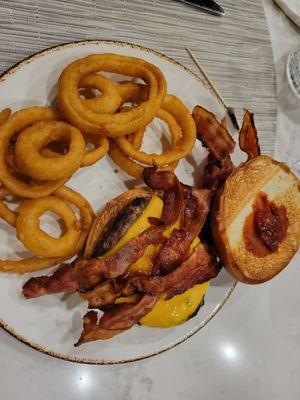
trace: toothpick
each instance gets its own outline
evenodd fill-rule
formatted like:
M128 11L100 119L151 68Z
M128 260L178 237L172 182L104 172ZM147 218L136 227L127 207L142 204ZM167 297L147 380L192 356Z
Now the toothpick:
M232 107L228 106L226 102L218 90L216 86L212 80L208 75L203 67L189 48L187 45L186 47L185 47L188 53L198 68L209 84L211 88L226 110L235 128L239 130L239 126L235 114L234 110Z

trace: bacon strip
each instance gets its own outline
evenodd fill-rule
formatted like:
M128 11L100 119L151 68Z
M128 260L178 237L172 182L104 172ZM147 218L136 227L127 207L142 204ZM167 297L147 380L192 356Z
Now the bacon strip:
M183 213L183 223L184 227L180 230L176 229L173 231L171 237L166 240L157 258L155 268L155 273L159 272L168 273L181 264L188 256L191 244L195 238L199 235L208 214L210 208L211 196L211 192L208 190L193 189L190 190L190 195L185 200L185 205Z
M184 261L188 257L191 242L189 236L187 232L181 229L174 229L170 237L166 241L163 246L158 256L153 269L153 274L157 275L160 274L165 274L170 272Z
M209 250L200 243L194 250L194 251L179 267L169 274L165 276L156 276L151 278L139 277L132 278L132 283L139 291L156 296L161 294L164 292L168 292L167 299L184 292L188 289L196 285L207 281L217 276L220 270L220 266L216 262L216 258L208 251Z
M34 278L30 278L23 287L22 294L27 298L32 298L39 297L44 295L62 292L69 293L76 291L78 287L77 269L82 265L83 267L87 262L83 260L76 260L72 263L63 265L58 269L50 276L42 276Z
M150 227L139 235L131 240L119 250L110 256L102 259L79 260L69 265L64 266L58 270L51 276L44 276L30 279L23 287L23 295L27 298L31 298L38 297L42 295L63 292L73 292L77 290L85 290L97 285L105 278L115 278L126 273L131 265L141 258L148 245L153 244L160 243L165 240L163 236L163 229L160 227Z
M193 111L192 115L195 121L197 129L197 137L210 152L215 156L217 160L221 161L225 159L234 149L235 143L233 139L226 128L221 124L217 120L215 116L210 112L204 108L200 106L196 106Z
M151 218L151 223L159 225L163 225L167 226L171 225L175 223L179 217L183 203L183 196L181 184L175 174L171 171L157 171L157 167L144 168L143 175L144 183L153 190L164 190L163 201L163 208L161 217L158 221L154 218Z
M78 346L89 341L102 340L108 339L129 329L141 318L153 308L158 299L156 296L144 295L139 302L132 304L122 304L115 307L112 310L106 311L100 319L98 323L97 322L98 317L96 311L91 311L84 316L84 327L80 338L74 346Z
M257 132L254 121L254 114L249 112L247 109L244 109L244 113L243 124L241 129L239 133L239 145L242 151L246 152L248 156L248 161L253 158L258 157L261 153L258 138Z
M202 190L193 188L192 191L192 199L196 199L196 208L193 216L190 221L189 225L186 226L186 229L189 235L189 238L191 242L199 235L204 224L207 216L209 212L212 198L212 192L206 189ZM187 208L186 206L185 212L187 212ZM185 221L187 221L187 217L185 217Z
M114 284L112 280L108 280L98 285L93 289L86 292L80 292L80 296L85 300L88 301L88 308L98 308L102 306L113 304L118 297L118 292L116 292Z
M232 172L234 168L234 166L229 155L221 163L211 154L209 154L208 159L208 163L205 167L204 174L204 182L203 184L204 188L210 189L215 192L223 185L227 178Z
M136 288L132 285L131 285L129 281L125 280L122 282L117 282L114 280L109 280L102 283L91 290L85 292L81 292L80 295L84 300L88 301L89 308L98 308L109 305L113 304L119 297L126 297L131 295L136 292Z

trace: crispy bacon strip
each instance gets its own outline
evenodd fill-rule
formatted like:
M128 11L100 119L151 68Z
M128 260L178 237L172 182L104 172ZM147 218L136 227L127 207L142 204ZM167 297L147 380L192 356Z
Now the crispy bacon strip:
M186 197L185 202L185 206L183 212L183 228L179 230L175 229L172 233L171 237L166 240L157 258L155 268L155 273L161 272L164 273L168 273L181 264L188 256L191 244L195 238L199 235L208 214L210 208L211 198L211 194L210 190L201 190L192 188L190 191L190 196Z
M103 282L98 285L94 288L86 292L80 292L80 296L85 300L88 301L89 308L98 308L102 306L113 304L118 297L118 292L116 292L114 284L112 280L107 281Z
M163 201L163 207L162 214L160 220L156 220L155 218L151 218L151 223L159 225L163 225L167 226L171 225L176 222L180 214L183 203L183 196L181 184L175 174L171 171L157 171L157 167L144 168L143 177L145 184L153 190L164 190Z
M58 269L50 276L42 276L34 278L30 278L23 287L22 294L27 298L32 298L39 297L44 295L62 292L69 293L76 291L78 288L77 269L82 266L86 265L86 261L77 259L72 263L63 265Z
M165 274L171 271L183 262L187 257L189 253L190 246L190 242L188 233L181 229L174 229L171 236L166 241L160 252L157 257L153 271L153 275Z
M210 112L204 108L200 106L196 106L193 111L192 115L195 121L197 129L197 137L210 152L215 156L217 160L221 161L225 159L234 149L235 143L233 139L226 128L221 124L217 120L215 116Z
M212 194L210 190L204 189L202 190L194 188L192 190L192 195L191 199L196 199L196 208L194 214L186 228L191 242L199 235L202 228L205 222L207 216L209 212L212 198ZM185 214L187 211L188 207L185 208ZM185 217L185 221L187 221L187 217Z
M136 289L129 281L125 280L122 282L116 282L116 280L108 280L102 283L101 283L91 290L84 292L80 292L80 295L83 299L88 301L89 308L98 308L109 305L113 304L119 297L126 297L131 295L135 293Z
M158 299L156 296L144 295L136 304L122 304L115 307L112 310L106 311L100 319L98 323L97 322L98 317L96 311L91 311L84 316L84 327L80 338L74 346L78 346L89 341L108 339L129 329L141 318L153 308Z
M234 166L229 155L221 163L210 153L208 157L208 162L205 167L204 174L204 182L203 184L204 188L210 189L215 192L223 185L228 176L233 172Z
M231 160L229 153L227 155L224 159L218 160L213 153L209 153L207 160L207 164L204 170L204 179L203 188L211 189L213 193L216 193L221 186L222 186L229 175L230 175L234 168L234 166ZM221 121L221 125L228 130L226 118L224 116Z
M149 278L143 277L138 277L132 278L132 282L136 287L141 292L153 295L159 295L164 292L168 292L168 299L175 295L183 293L188 289L196 285L207 281L217 276L220 270L220 266L216 262L214 255L210 253L206 247L200 244L194 249L194 251L179 267L169 274L164 276L157 276Z
M119 250L110 256L102 259L80 260L57 270L52 276L44 276L30 279L23 287L23 295L27 298L31 298L38 297L42 295L63 292L72 292L78 290L85 290L97 285L105 278L115 278L124 274L128 271L130 265L137 261L143 254L148 245L153 244L160 243L165 240L163 236L163 229L160 227L150 227L139 235L131 240Z
M244 113L243 124L241 129L239 133L239 145L242 151L246 152L248 156L248 161L253 158L258 157L261 153L258 138L257 132L254 121L254 114L249 112L247 109L244 109Z

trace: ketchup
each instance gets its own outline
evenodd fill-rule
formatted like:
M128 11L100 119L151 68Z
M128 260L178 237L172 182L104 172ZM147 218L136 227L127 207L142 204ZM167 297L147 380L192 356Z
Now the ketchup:
M243 229L243 234L245 242L245 246L247 250L260 257L265 256L278 250L279 244L283 241L286 236L288 227L288 220L285 205L278 206L273 202L269 200L267 194L259 192L253 205L253 211L246 219Z

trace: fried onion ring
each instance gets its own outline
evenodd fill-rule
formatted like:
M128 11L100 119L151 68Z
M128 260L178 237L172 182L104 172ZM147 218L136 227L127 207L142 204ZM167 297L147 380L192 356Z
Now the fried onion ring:
M104 155L108 152L109 148L109 140L104 137L91 137L85 136L86 143L86 147L90 143L94 144L94 148L90 150L85 149L85 154L81 162L80 167L85 167L90 166L104 157ZM40 152L43 156L48 158L64 156L65 146L60 146L63 148L58 148L53 151L53 150L47 147L43 148ZM12 157L9 157L7 161L12 165ZM63 143L57 142L58 146L63 145Z
M147 85L143 84L136 83L131 81L124 81L119 83L118 88L119 93L122 99L123 104L124 103L129 102L134 102L138 101L139 102L146 101L148 96L148 89Z
M0 260L0 271L12 273L17 273L21 274L45 269L58 264L66 260L76 254L79 253L84 246L93 221L94 215L93 211L90 205L80 194L69 188L63 186L55 192L55 196L72 204L79 210L80 216L80 234L72 253L67 257L33 257L23 260Z
M116 142L111 141L109 155L120 168L130 175L141 180L144 167L145 166L141 165L124 153L118 146ZM157 117L162 120L163 120L168 124L169 130L171 134L173 147L180 141L180 128L177 123L174 117L168 112L162 109L159 109ZM143 129L133 134L129 135L127 140L136 151L139 151L141 147L145 129ZM164 166L160 166L160 170L173 170L178 166L178 161Z
M3 123L0 127L0 134L1 138L0 143L0 181L14 194L24 197L35 198L48 195L52 193L60 187L67 181L69 177L65 177L54 181L32 182L28 182L24 180L19 176L13 173L7 164L7 156L9 149L11 139L17 134L21 132L29 126L40 121L51 120L57 120L58 118L57 114L52 110L46 107L38 107L38 106L21 110L16 112Z
M79 238L80 230L80 223L77 219L75 214L71 207L63 200L54 196L46 196L41 198L24 200L20 206L18 214L16 227L17 231L17 235L19 239L29 251L39 256L50 257L66 257L71 255ZM40 217L47 211L51 211L62 218L66 231L60 238L54 238L40 228Z
M83 159L80 166L83 167L91 166L92 165L96 162L103 158L105 154L109 151L109 142L107 138L103 137L95 138L87 139L87 142L91 142L94 146L94 149L91 150L87 150Z
M66 67L59 78L57 99L59 108L65 118L82 131L86 133L114 137L123 136L130 133L135 132L151 122L157 113L166 95L166 81L160 70L152 64L143 60L137 58L112 54L95 54L75 61ZM135 108L126 113L104 114L97 113L84 105L78 91L80 84L80 80L86 76L101 71L124 74L137 78L141 78L148 86L148 99Z
M52 181L71 176L80 166L85 154L85 142L79 130L66 122L56 121L40 121L25 129L19 136L15 145L15 156L19 170L23 173L38 181L48 180ZM54 157L44 157L40 152L43 148L53 141L63 142L67 144L68 150L66 154L61 155Z
M176 141L173 137L172 149L162 152L162 154L149 154L139 150L136 150L130 141L125 137L116 138L116 143L126 155L136 161L146 165L153 165L153 163L160 166L176 162L183 158L190 152L194 145L196 140L196 127L193 119L189 111L177 97L172 95L167 95L163 103L162 109L158 110L157 117L166 121L168 124L173 136L176 130Z
M142 179L143 168L144 167L130 159L116 144L113 140L110 142L110 146L109 155L114 162L124 171L129 175L137 179ZM137 150L139 149L138 147Z
M82 104L97 113L107 114L111 114L117 111L121 105L123 101L121 94L116 83L100 74L90 74L80 79L79 83L79 87L82 87L92 89L97 89L101 92L101 96L93 98L81 100Z

